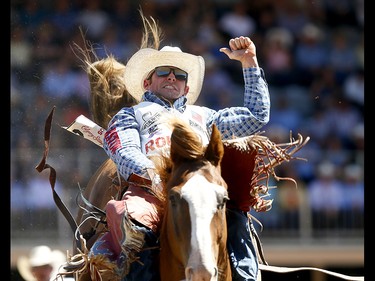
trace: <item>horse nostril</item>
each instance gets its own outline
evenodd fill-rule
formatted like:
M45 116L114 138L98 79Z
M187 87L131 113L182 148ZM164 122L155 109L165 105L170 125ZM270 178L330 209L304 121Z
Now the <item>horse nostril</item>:
M186 267L185 272L186 281L187 280L191 280L193 271L192 267Z
M216 267L214 267L214 277L218 277L218 268Z

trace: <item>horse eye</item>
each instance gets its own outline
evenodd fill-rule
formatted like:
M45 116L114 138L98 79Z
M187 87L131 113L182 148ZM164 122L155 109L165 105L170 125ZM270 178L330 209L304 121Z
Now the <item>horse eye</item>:
M222 210L224 208L225 204L225 202L222 202L218 204L217 208L218 210Z
M223 209L226 203L229 199L230 198L226 195L224 195L224 196L218 199L218 203L219 202L217 206L218 211L219 210Z
M176 199L174 195L172 193L169 197L170 204L173 206L176 206Z
M170 202L172 207L176 207L177 205L177 203L176 194L173 193L169 195L169 202Z

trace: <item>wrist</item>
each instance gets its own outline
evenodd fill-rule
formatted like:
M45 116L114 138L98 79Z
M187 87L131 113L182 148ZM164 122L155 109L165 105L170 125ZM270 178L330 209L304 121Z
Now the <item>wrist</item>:
M249 59L245 59L247 60L241 61L241 63L243 68L258 68L259 66L257 59L257 57L255 56Z

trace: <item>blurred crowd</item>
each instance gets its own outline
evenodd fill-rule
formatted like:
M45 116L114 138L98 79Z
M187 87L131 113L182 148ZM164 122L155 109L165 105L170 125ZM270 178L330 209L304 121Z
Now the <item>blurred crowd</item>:
M12 207L15 211L56 209L50 192L42 192L49 187L48 177L37 173L34 168L42 155L45 120L52 107L56 105L55 122L65 127L81 114L90 118L89 103L90 90L87 76L72 45L83 46L80 27L100 58L112 54L123 63L140 47L142 24L138 11L140 7L146 16L153 16L164 30L162 45L178 45L183 51L203 56L207 65L202 92L197 103L215 109L242 104L243 88L243 77L236 61L228 61L218 48L228 45L229 38L241 35L249 36L257 45L258 60L265 73L271 96L271 111L270 120L263 133L276 142L284 142L297 133L310 137L310 142L297 154L308 161L293 161L277 170L280 176L294 177L298 184L298 190L283 182L274 192L274 207L268 218L263 219L264 225L298 224L297 215L301 204L310 208L315 228L328 227L336 223L345 228L363 228L364 190L364 0L267 0L257 1L235 0L115 0L111 1L89 0L11 0L11 147L12 151L11 176ZM54 147L83 151L92 149L93 145L54 127L52 136ZM58 189L78 188L70 183L80 181L85 184L90 176L82 169L70 165L59 170Z

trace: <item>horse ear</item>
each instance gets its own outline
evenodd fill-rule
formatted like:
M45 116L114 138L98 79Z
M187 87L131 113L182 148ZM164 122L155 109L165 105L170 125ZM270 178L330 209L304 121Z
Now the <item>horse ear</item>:
M206 149L205 154L205 158L209 161L215 166L221 165L220 164L224 154L224 147L223 143L221 139L221 135L218 129L215 124L212 127L212 131L210 141Z

